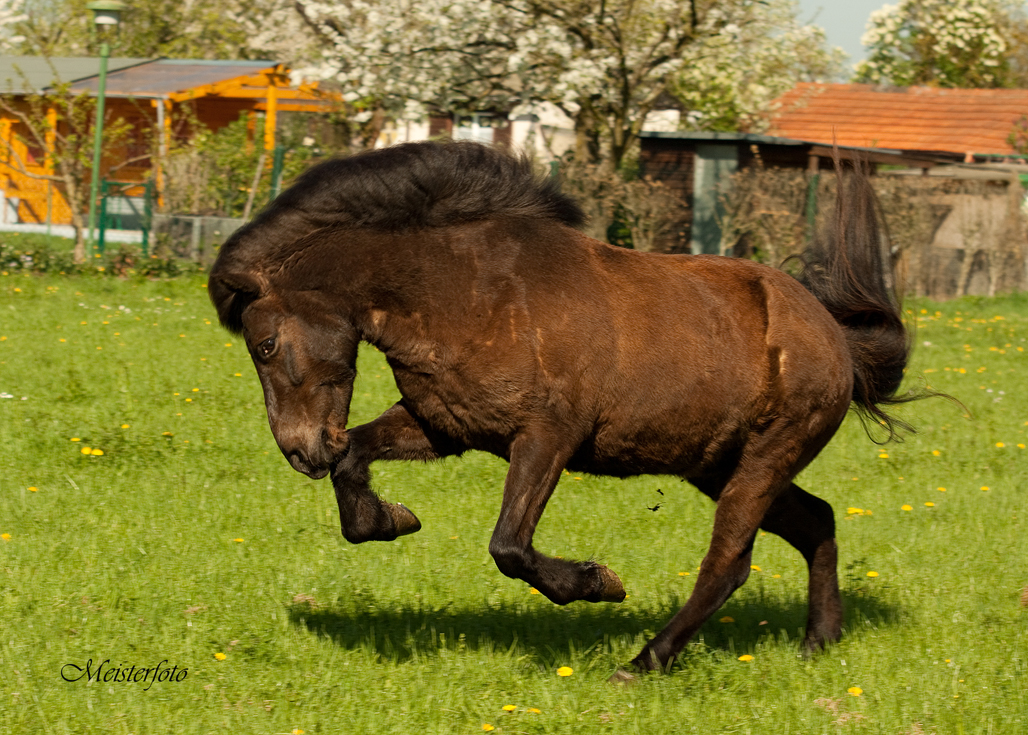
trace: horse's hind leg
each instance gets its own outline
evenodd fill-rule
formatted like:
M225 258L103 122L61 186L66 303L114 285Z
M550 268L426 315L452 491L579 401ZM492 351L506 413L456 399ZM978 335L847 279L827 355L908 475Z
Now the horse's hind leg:
M511 446L510 467L505 482L501 511L488 548L500 571L507 576L526 581L555 603L564 604L577 600L619 602L625 598L623 585L615 573L606 567L594 562L576 562L544 556L531 546L534 530L565 465L572 452L564 448L561 433L536 431L519 435Z
M349 429L349 451L333 470L332 479L338 505L343 536L353 544L371 540L387 541L419 530L422 526L412 512L402 505L387 503L377 496L370 487L370 463L380 459L419 460L425 461L461 453L462 449L441 437L428 435L401 403L397 403L372 422Z
M718 496L712 538L708 552L701 564L694 589L685 605L653 639L646 644L641 652L631 663L639 670L666 669L705 621L719 609L733 592L745 582L749 574L754 538L774 495L781 491L781 486L775 487L770 468L756 476L746 477L736 473ZM629 678L627 674L619 671L612 680Z
M837 548L835 538L835 523L831 505L791 483L788 490L772 503L761 525L762 529L780 536L798 550L807 561L809 573L809 612L804 647L808 651L823 648L826 643L837 641L841 636L842 606L837 577Z

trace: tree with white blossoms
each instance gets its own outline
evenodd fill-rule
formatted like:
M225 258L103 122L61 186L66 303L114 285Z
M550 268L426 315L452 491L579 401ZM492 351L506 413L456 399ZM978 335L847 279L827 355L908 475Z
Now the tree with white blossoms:
M922 85L945 87L1001 87L1010 85L1011 32L1015 24L1013 17L1021 4L1005 0L903 0L897 5L887 5L871 14L862 42L869 52L867 58L856 69L855 81L903 86Z
M828 47L824 30L815 25L797 23L797 3L791 0L753 6L748 24L727 24L720 32L689 48L686 53L684 69L674 78L671 90L687 110L683 122L686 128L719 131L761 132L767 127L773 100L800 82L829 81L839 76L846 56L842 49Z
M15 26L25 20L25 0L0 0L0 54L10 54L25 38L14 30Z
M349 103L398 115L434 111L514 110L540 101L554 104L575 122L577 160L619 169L636 142L646 117L675 82L679 91L688 86L690 64L715 72L726 72L730 65L718 65L715 59L743 35L753 39L774 25L767 18L795 17L792 0L323 0L296 0L296 7L325 44L321 60L302 71L340 83ZM823 44L823 37L789 27L792 51L804 42ZM752 79L750 99L770 99L772 91L758 92L759 81ZM737 54L735 61L745 65L745 54Z

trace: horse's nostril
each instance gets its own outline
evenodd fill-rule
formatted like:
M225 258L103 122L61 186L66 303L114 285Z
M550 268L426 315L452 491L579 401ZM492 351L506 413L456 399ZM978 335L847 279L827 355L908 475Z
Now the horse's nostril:
M308 464L298 451L294 451L287 454L287 459L291 466L296 470L302 472L306 469Z

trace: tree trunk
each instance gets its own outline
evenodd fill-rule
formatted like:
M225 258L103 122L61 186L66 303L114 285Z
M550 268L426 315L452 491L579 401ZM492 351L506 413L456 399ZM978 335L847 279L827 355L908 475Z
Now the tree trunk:
M65 175L64 180L64 194L70 210L75 243L73 251L73 259L75 263L83 264L87 259L85 236L85 225L83 221L82 208L79 194L79 190L73 177Z

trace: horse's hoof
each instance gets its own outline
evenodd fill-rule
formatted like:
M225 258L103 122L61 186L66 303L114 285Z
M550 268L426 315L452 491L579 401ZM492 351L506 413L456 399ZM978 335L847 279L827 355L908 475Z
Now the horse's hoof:
M608 683L620 686L632 685L638 683L638 678L622 668L618 668L608 679Z
M407 535L411 534L420 530L422 526L419 520L410 510L400 503L392 504L383 503L384 508L391 518L394 525L396 537Z
M607 567L601 566L599 570L603 586L602 590L599 596L599 600L605 602L621 602L625 599L626 595L623 585L617 574Z

